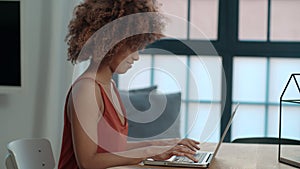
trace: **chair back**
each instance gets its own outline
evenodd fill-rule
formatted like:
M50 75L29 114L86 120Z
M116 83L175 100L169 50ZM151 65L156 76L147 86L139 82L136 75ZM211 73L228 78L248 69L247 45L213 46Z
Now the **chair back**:
M10 154L7 156L6 161L6 168L10 167L20 169L53 169L55 166L55 161L53 155L52 148L50 142L46 139L42 138L38 138L36 139L21 139L10 142L7 146L7 148Z
M15 162L11 154L8 154L6 157L5 162L6 168L9 169L17 169L16 163Z

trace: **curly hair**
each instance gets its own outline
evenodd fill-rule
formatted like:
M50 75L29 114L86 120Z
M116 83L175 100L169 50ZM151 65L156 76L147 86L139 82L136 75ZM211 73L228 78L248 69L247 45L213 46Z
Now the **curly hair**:
M133 50L138 50L143 48L148 44L163 37L162 30L164 28L163 17L160 15L150 16L146 18L142 16L136 16L131 18L127 18L121 25L113 22L133 14L146 13L157 13L159 10L159 6L156 0L86 0L76 6L74 10L73 17L70 22L68 27L69 31L65 40L69 46L68 51L68 60L74 64L83 60L87 60L92 56L109 60L125 45ZM103 28L109 24L112 24L101 32L103 33L95 35L98 30Z

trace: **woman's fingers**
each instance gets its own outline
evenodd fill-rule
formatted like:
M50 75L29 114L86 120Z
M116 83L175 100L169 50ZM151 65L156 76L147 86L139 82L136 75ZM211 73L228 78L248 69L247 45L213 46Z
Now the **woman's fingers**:
M176 147L173 151L172 149L172 155L181 156L185 156L194 161L195 162L197 162L197 160L194 156L196 152L192 150L189 148L182 146L178 146L180 147Z
M189 143L188 147L189 146L191 148L193 148L197 150L200 150L200 147L198 146L200 143L200 142L192 140L190 140Z
M195 150L195 151L200 149L198 145L200 144L200 142L190 139L185 139L181 140L178 144L181 145L183 145L188 147L193 150Z
M175 151L183 153L186 155L189 154L189 155L193 155L197 152L185 146L176 146L173 151Z
M162 146L183 145L188 147L193 150L195 150L195 151L200 149L198 145L200 144L200 142L190 139L186 138L184 139L174 138L172 139L166 139L156 140L152 142L152 145L157 146Z
M195 155L186 154L186 158L187 157L193 161L195 162L199 162L198 161L194 156Z
M166 146L160 147L161 146L156 147L156 152L159 153L156 155L152 153L154 152L150 153L154 155L153 157L152 155L153 159L160 160L165 160L169 158L174 155L179 156L185 156L194 161L195 162L197 162L197 158L196 160L194 156L196 152L196 151L192 149L191 148L184 145L177 145L173 147ZM154 148L155 150L155 147L153 147Z
M176 145L174 149L176 150L184 153L194 154L197 152L194 150L189 148L189 147L181 145L177 145L177 147Z

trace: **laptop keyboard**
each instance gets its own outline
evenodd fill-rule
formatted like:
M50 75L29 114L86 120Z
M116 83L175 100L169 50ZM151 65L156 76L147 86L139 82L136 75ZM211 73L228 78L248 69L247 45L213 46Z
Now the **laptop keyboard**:
M176 157L174 161L179 162L183 162L194 163L194 161L193 161L187 157L183 156L180 156ZM198 163L201 163L207 154L208 153L198 153L193 156L197 159Z

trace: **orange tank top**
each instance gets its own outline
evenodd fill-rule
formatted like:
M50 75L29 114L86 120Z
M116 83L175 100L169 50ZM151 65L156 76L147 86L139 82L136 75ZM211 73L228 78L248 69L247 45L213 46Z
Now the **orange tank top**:
M96 80L95 82L98 86L100 90L103 101L104 107L103 116L98 122L97 128L98 136L98 144L97 153L116 152L125 151L126 149L128 130L128 125L126 117L124 122L126 123L122 124L114 107L110 100L106 94L102 86ZM72 134L71 129L71 124L68 118L67 111L67 104L65 103L64 114L64 125L62 143L60 157L58 167L58 169L75 169L79 168L77 164L73 146ZM125 118L126 116L126 112L124 106L121 101L119 93L114 84L113 86L115 92L120 103L121 108L124 113ZM66 103L67 103L70 94L72 90L72 86L69 91L66 99ZM73 85L77 82L83 78L76 81Z

